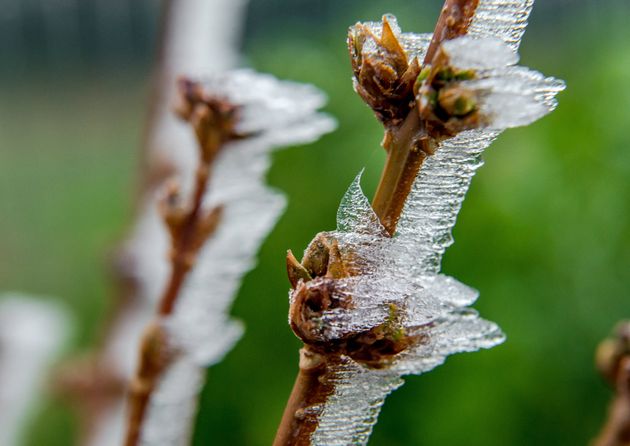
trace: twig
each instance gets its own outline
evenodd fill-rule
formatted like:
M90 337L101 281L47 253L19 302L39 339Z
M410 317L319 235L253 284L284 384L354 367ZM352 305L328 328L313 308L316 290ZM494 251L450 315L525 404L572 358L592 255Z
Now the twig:
M598 348L597 355L597 366L602 374L615 390L615 396L609 408L608 417L602 430L598 437L592 442L592 446L630 446L630 322L624 322L617 328L615 337L602 342Z
M205 97L199 85L187 80L181 80L180 85L182 104L179 109L180 115L191 124L195 132L199 150L199 165L196 171L191 203L185 204L180 202L178 185L172 184L162 204L162 213L172 238L171 265L171 272L168 283L160 300L157 318L147 328L141 342L139 364L136 374L129 391L129 409L128 428L125 442L126 446L134 446L138 444L149 401L156 386L169 364L177 353L173 351L161 320L172 313L184 282L194 265L197 254L206 241L214 232L220 220L222 208L218 206L206 212L202 206L213 163L220 150L229 142L240 137L235 130L239 110L226 101Z
M427 132L416 110L413 91L407 91L408 96L399 102L408 104L408 108L402 112L403 120L394 118L402 111L388 109L386 104L378 104L379 98L358 84L357 88L360 95L377 110L377 114L388 127L383 145L388 152L388 158L372 206L388 233L393 236L406 199L424 159L433 152L432 142L427 136ZM274 441L274 446L311 445L311 435L317 427L317 416L305 413L307 408L320 406L333 394L334 388L329 379L329 371L339 360L340 351L322 354L307 345L300 352L299 372L286 407ZM437 23L436 29L425 60L432 61L435 51L443 41L465 34L478 4L478 0L446 0ZM298 264L290 252L288 260L289 277L298 277L302 274L310 275L305 268ZM390 46L393 59L400 58L400 49L394 41L386 41L388 28L385 22L383 43ZM331 264L335 250L334 245L324 246L324 257L328 269L323 271L327 275L331 270ZM351 55L355 44L351 39L349 43ZM394 116L387 125L385 116ZM419 73L415 72L415 76L411 80L412 84ZM355 75L359 72L355 64ZM393 353L398 352L394 346ZM310 246L321 246L316 243Z
M114 260L114 280L119 286L112 314L102 330L101 339L95 353L78 358L63 366L57 377L57 382L60 392L71 400L81 419L79 444L86 446L108 446L121 441L124 434L124 413L125 389L134 371L136 354L143 328L151 318L161 290L153 289L165 276L159 275L162 266L167 266L166 252L168 235L161 228L157 229L159 217L155 209L155 192L162 187L165 180L176 172L183 178L192 178L194 166L189 163L195 155L194 138L189 136L189 130L178 121L171 109L177 94L176 77L183 73L193 76L201 76L230 69L235 65L238 53L236 47L246 0L166 0L162 6L157 56L151 87L148 115L143 137L139 181L134 204L137 222L133 233L116 254Z
M426 157L435 151L427 137L427 131L421 122L415 109L415 98L409 101L411 110L401 125L389 130L384 143L387 153L387 160L374 196L372 205L381 222L391 236L395 233L397 224L414 181ZM424 67L432 62L440 45L444 41L466 34L480 0L446 0L436 25L431 42L427 50L423 63Z

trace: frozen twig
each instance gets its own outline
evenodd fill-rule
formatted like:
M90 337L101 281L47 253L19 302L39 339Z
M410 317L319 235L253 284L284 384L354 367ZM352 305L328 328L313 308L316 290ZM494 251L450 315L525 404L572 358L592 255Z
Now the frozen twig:
M596 439L592 442L592 446L630 446L630 322L626 321L618 325L615 336L605 340L598 347L596 359L597 367L604 378L608 381L615 391L615 395L608 412L608 417L602 430Z
M202 81L180 80L180 103L177 112L193 129L198 149L198 165L191 189L171 182L161 203L161 212L171 239L171 271L159 302L156 318L147 326L140 348L140 361L130 391L129 417L126 445L184 444L189 437L204 368L219 361L238 339L243 329L227 315L244 273L251 268L260 243L275 222L284 205L284 198L264 185L264 175L269 164L269 151L280 146L312 141L335 126L328 116L316 112L326 100L314 87L276 80L271 76L241 70L208 77Z
M82 432L80 444L92 446L108 446L121 443L124 434L125 414L125 387L135 371L137 353L142 331L152 317L169 273L168 255L169 237L155 203L165 180L172 175L190 179L194 178L197 149L194 135L187 126L172 113L172 107L178 95L176 79L183 74L199 76L222 72L235 66L240 56L237 47L247 0L166 0L164 4L159 46L159 57L154 71L150 110L143 147L142 179L138 193L135 227L116 258L116 275L120 288L114 316L105 329L99 352L80 358L63 368L60 378L67 391L72 393L82 419Z
M451 231L470 181L481 162L481 154L503 129L531 123L555 108L555 94L565 87L562 82L517 65L517 51L533 1L529 0L446 0L433 35L402 33L393 16L384 16L382 22L359 23L351 28L348 41L356 92L370 106L386 130L382 145L387 152L387 161L371 207L361 188L359 175L343 199L337 215L337 231L321 233L311 242L300 262L290 251L286 261L291 287L289 320L294 333L306 344L300 353L300 370L276 436L274 445L341 445L366 443L386 396L402 384L402 375L423 373L442 363L449 354L492 347L505 339L497 325L480 318L470 306L477 299L477 292L449 277L440 274L441 255L452 242Z

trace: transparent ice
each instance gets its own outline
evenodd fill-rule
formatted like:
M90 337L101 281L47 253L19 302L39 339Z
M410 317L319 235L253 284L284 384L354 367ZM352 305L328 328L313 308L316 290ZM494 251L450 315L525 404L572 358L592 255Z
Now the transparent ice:
M57 356L69 336L71 326L68 311L50 298L38 298L17 293L8 293L0 296L0 444L7 446L17 446L24 443L26 435L25 429L31 414L44 387L45 381Z
M495 37L475 38L468 36L464 36L459 38L447 41L442 44L443 51L449 56L449 60L452 65L459 68L468 68L477 70L484 69L498 68L513 65L518 62L518 54L501 40Z
M496 38L485 37L479 38L464 36L444 43L442 47L452 65L465 69L475 69L476 79L460 82L461 86L476 93L479 109L487 119L489 128L498 130L530 124L552 111L557 105L555 95L564 88L564 83L557 79L548 77L528 68L514 65L518 60L518 56L508 44Z
M253 136L225 145L214 164L203 206L208 209L218 205L224 206L221 221L217 229L200 250L195 266L184 282L172 315L164 321L173 347L178 351L178 359L158 386L157 393L151 400L147 420L142 433L142 445L163 445L186 444L205 367L218 363L242 335L242 324L229 318L229 311L245 273L255 266L257 251L285 207L285 199L283 195L265 185L265 176L271 162L270 154L274 149L284 146L311 142L335 128L335 120L318 111L326 101L325 95L312 86L278 80L271 75L259 74L249 70L237 70L212 76L203 80L204 92L223 98L242 108L238 130ZM155 216L150 214L144 222L145 233L134 242L147 244L138 247L148 264L151 256L166 259L168 244L163 242L165 227L154 223ZM151 294L144 297L146 302L157 302L169 269L156 265L143 271L147 275L140 277L143 290ZM149 238L148 231L152 231L153 241ZM165 423L176 418L178 422ZM164 251L158 255L157 248Z
M491 119L487 128L466 131L440 143L436 153L426 159L409 195L394 237L387 238L360 187L360 176L353 182L341 203L337 218L337 230L328 234L338 240L341 253L346 261L360 263L362 275L339 280L335 290L339 299L352 299L353 308L324 311L322 328L317 335L323 340L332 340L350 333L369 329L388 320L390 304L403 311L402 322L407 333L419 334L418 343L397 355L390 366L375 370L342 355L340 364L330 371L335 390L324 405L312 409L319 413L319 423L312 436L313 445L366 445L386 396L402 384L404 375L424 373L443 363L448 355L493 347L505 339L497 324L483 319L470 307L478 297L477 291L440 272L443 253L453 242L451 232L473 176L482 163L481 155L503 129L530 123L553 110L556 105L555 95L564 88L563 82L514 65L518 60L517 50L534 0L481 0L467 37L447 42L443 48L458 67L477 69L478 78L463 85L478 92L482 110ZM408 55L422 59L432 36L402 34L401 39ZM381 22L367 23L374 34L380 35ZM392 18L388 17L396 32L400 32Z
M150 126L143 160L149 175L170 168L182 178L192 178L198 155L195 138L189 127L174 115L172 109L178 94L176 80L180 75L199 76L226 71L233 68L241 57L237 50L247 0L178 0L170 5L162 55L157 73L157 86L152 93L154 101ZM107 362L124 378L130 378L135 370L139 341L142 331L154 314L157 300L169 274L168 252L170 241L156 204L159 193L154 184L147 181L140 200L136 224L120 256L120 270L138 286L138 292L125 303L125 310L108 335L104 355ZM125 426L125 394L117 402L102 412L86 443L92 446L109 446L122 443Z

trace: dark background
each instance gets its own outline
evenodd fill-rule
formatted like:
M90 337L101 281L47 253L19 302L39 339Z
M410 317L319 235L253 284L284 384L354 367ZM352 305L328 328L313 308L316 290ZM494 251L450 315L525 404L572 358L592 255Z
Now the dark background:
M407 384L387 399L370 445L585 445L601 425L610 393L593 369L593 350L618 320L630 317L630 46L630 6L626 0L538 1L522 46L520 63L568 81L557 112L527 128L506 131L486 153L486 164L476 176L454 231L456 242L446 253L443 271L482 291L477 307L485 318L498 322L509 337L506 343L489 351L455 356L430 374L407 378ZM77 338L67 355L92 347L97 340L115 292L107 273L107 258L131 222L135 182L160 5L152 0L0 0L0 286L59 297L77 314ZM367 167L364 182L369 193L374 189L384 157L379 145L382 130L352 90L344 40L347 27L357 21L378 19L383 12L395 13L405 31L431 31L442 1L361 1L251 0L244 41L245 64L286 78L315 83L331 96L327 110L339 119L339 131L310 146L283 150L275 155L268 182L289 196L289 208L260 251L259 266L247 276L232 313L246 323L247 333L223 362L209 371L197 426L195 445L270 445L296 371L298 342L286 324L288 286L284 271L284 255L288 247L299 253L317 232L333 228L336 208L344 191L361 167ZM53 398L46 399L29 435L31 445L71 445L76 432L75 417L68 407Z

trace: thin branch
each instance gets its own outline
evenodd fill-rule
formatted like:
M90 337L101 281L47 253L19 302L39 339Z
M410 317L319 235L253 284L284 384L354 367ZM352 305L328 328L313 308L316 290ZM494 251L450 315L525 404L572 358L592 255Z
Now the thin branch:
M325 381L329 358L309 350L307 346L300 350L299 371L292 391L286 406L273 446L296 445L310 445L310 438L317 425L313 423L305 422L307 418L304 412L304 407L310 407L325 403L326 399L331 395L334 390L330 384Z
M409 113L401 125L390 130L384 141L384 145L387 151L387 160L374 196L372 205L381 222L391 236L395 233L397 224L414 181L426 157L435 151L427 137L426 132L418 116L414 98L411 102ZM431 42L426 53L423 64L425 67L432 62L440 45L443 41L452 39L466 34L480 0L446 0L436 25Z
M196 171L192 200L188 203L181 203L178 185L171 185L162 204L162 213L172 238L171 259L171 274L159 304L157 317L146 329L141 343L138 368L129 390L129 415L125 446L134 446L138 444L150 399L161 377L177 353L171 350L168 337L162 325L162 319L172 314L185 280L193 267L199 250L214 232L220 220L222 207L216 207L208 211L203 210L203 203L214 160L221 149L229 142L240 137L235 130L238 113L238 108L225 101L205 96L199 84L184 79L180 83L182 102L178 111L180 115L192 125L197 139L199 151L199 165Z
M125 390L135 368L135 354L140 341L142 329L151 318L161 290L154 290L166 275L161 276L161 269L168 266L162 251L168 248L168 235L159 226L159 217L154 209L155 195L166 179L176 173L185 178L194 177L195 140L171 112L172 104L177 95L176 78L183 73L192 76L200 76L223 71L233 67L237 58L237 46L246 0L164 0L161 10L156 63L152 75L148 114L143 136L138 187L134 204L137 222L132 234L117 251L114 261L114 277L118 290L111 317L103 327L100 341L95 353L78 358L62 368L56 380L61 392L75 406L81 419L79 445L108 446L121 441L124 434ZM171 303L165 299L165 312ZM174 281L173 291L180 288Z
M606 340L600 344L597 354L597 364L600 371L615 390L615 396L609 408L607 420L598 437L592 442L592 446L630 446L630 322L619 324L616 337Z
M385 124L387 129L383 145L388 152L388 158L372 206L388 233L393 236L407 197L424 159L433 152L433 141L429 139L415 106L415 96L410 88L405 89L412 99L406 101L409 108L403 112L405 117L401 122L394 118L389 121L396 124L388 126L385 122L386 116L395 116L401 113L380 103L381 99L359 83L356 90L368 103L373 104L378 116ZM300 369L285 410L273 444L277 446L311 445L311 435L318 427L318 414L307 413L310 407L321 407L334 392L334 386L330 381L329 371L338 357L338 351L321 354L309 346L305 346L300 352ZM437 24L425 61L433 61L433 56L442 41L466 34L479 0L446 0ZM389 53L391 64L407 65L406 56L396 41L391 38L389 24L385 21L381 42ZM334 267L337 248L324 242L310 244L318 249L315 255L328 264L326 274L343 269ZM309 276L312 271L299 264L290 253L287 262L289 277ZM369 332L365 336L373 342L375 337L387 346L388 353L397 353L405 346L389 343L383 333ZM413 85L420 69L411 63L404 72L404 81ZM349 44L356 76L360 75L356 61L356 44L351 35ZM381 352L373 351L376 356Z

